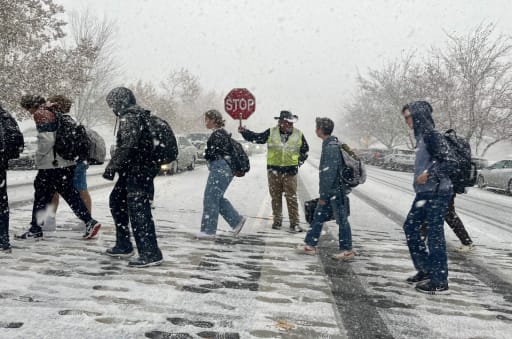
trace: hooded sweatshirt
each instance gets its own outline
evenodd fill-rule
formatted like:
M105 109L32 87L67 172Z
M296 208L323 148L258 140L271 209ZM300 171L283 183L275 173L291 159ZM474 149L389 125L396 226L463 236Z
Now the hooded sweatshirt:
M108 165L107 169L115 171L119 173L128 172L158 172L158 168L154 168L150 160L150 156L152 149L152 140L145 126L145 121L150 117L150 112L137 105L132 105L123 109L119 113L120 122L119 123L119 129L116 138L116 148Z
M428 102L424 101L416 101L410 105L409 110L412 114L414 133L416 141L416 154L413 185L416 193L429 192L436 192L450 194L452 190L452 184L449 178L449 174L453 169L453 159L450 154L449 147L444 137L435 129L435 125L432 117L432 108ZM427 182L422 185L416 184L416 180L424 171L429 174Z

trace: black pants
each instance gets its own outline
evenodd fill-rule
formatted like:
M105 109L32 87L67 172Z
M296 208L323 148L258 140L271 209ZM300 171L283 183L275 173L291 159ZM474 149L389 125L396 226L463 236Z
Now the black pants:
M469 245L473 243L463 224L461 220L456 213L455 210L454 202L456 194L454 193L449 203L447 211L445 215L445 220L463 245Z
M40 169L38 172L34 182L35 191L31 225L30 231L34 233L42 231L41 226L44 221L44 214L53 197L55 192L58 192L68 204L76 216L85 223L89 222L92 218L88 210L80 196L78 191L74 188L73 181L75 166L69 166L71 167L48 169Z
M133 248L130 238L130 233L129 224L131 224L133 234L139 255L142 259L153 260L160 260L162 255L157 243L155 226L151 211L151 204L154 194L154 186L153 181L155 174L149 174L143 171L135 171L132 173L123 173L121 174L110 195L110 208L116 227L116 247L129 251Z
M454 201L455 199L456 193L454 193L451 198L449 202L448 207L445 214L445 221L450 227L463 245L470 245L473 243L463 224L461 220L458 216L455 211ZM420 230L422 238L426 238L427 234L427 229L428 225L424 224Z
M9 212L7 190L6 173L6 169L1 169L0 172L0 248L6 249L10 247L9 240Z

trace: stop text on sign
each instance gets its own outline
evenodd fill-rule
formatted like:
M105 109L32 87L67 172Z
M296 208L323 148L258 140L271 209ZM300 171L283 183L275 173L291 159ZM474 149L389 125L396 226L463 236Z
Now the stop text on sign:
M255 98L252 93L248 90L244 88L235 88L230 91L227 95L224 100L225 107L225 111L234 119L248 119L251 114L255 112L256 104Z
M239 98L227 98L225 103L226 109L226 110L233 111L249 111L254 109L255 105L255 100L253 99Z

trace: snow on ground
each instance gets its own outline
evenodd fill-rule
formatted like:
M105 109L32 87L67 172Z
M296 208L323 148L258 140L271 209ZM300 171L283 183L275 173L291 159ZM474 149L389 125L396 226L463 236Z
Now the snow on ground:
M509 338L512 331L512 297L508 288L512 282L510 263L510 232L482 222L482 216L461 214L478 246L477 251L467 256L450 254L450 296L426 296L418 293L403 280L414 272L399 222L404 220L413 196L404 189L410 186L410 175L369 168L369 181L351 194L351 218L354 247L358 255L352 263L338 263L323 254L336 250L337 227L331 222L327 223L321 243L321 256L298 255L294 248L305 236L271 229L271 214L264 155L252 157L251 171L245 178L235 178L226 195L237 209L250 218L238 239L231 237L226 222L220 221L217 242L193 241L193 236L199 229L207 170L204 166L173 176L157 177L154 216L157 225L158 241L166 259L163 266L137 270L128 268L124 260L113 259L102 254L105 248L113 245L114 231L108 205L111 186L100 178L101 167L90 168L90 183L93 200L93 215L104 224L97 240L81 241L83 228L64 203L60 206L57 218L58 230L41 241L28 243L13 240L13 255L0 257L0 297L2 304L0 323L0 338L67 338L78 335L82 338L207 338L346 338L366 337L423 338ZM8 184L15 182L21 185L9 190L11 204L19 205L11 211L11 234L25 230L30 220L31 205L19 202L32 196L32 186L20 184L35 174L9 172ZM318 175L314 161L302 167L300 173L300 203L317 195ZM482 214L495 213L497 219L502 216L488 205L490 200L511 208L512 198L490 192L472 191L467 198L484 200ZM479 268L496 272L496 280L486 279ZM448 227L446 232L451 249L457 244ZM470 200L464 207L471 211L476 203ZM502 241L497 244L491 234L498 234ZM368 330L375 323L379 332ZM503 213L510 216L510 208Z

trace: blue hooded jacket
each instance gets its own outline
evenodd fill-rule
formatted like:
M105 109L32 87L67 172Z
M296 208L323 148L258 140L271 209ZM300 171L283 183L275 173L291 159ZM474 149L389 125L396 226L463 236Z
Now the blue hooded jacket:
M427 192L436 192L450 194L452 190L452 184L448 174L454 169L455 160L452 156L446 139L435 129L435 125L432 116L432 107L427 101L417 101L409 104L409 110L412 116L413 122L414 133L416 141L416 155L414 173L414 181L413 185L416 193ZM416 183L417 177L425 172L429 174L427 182L422 185Z

